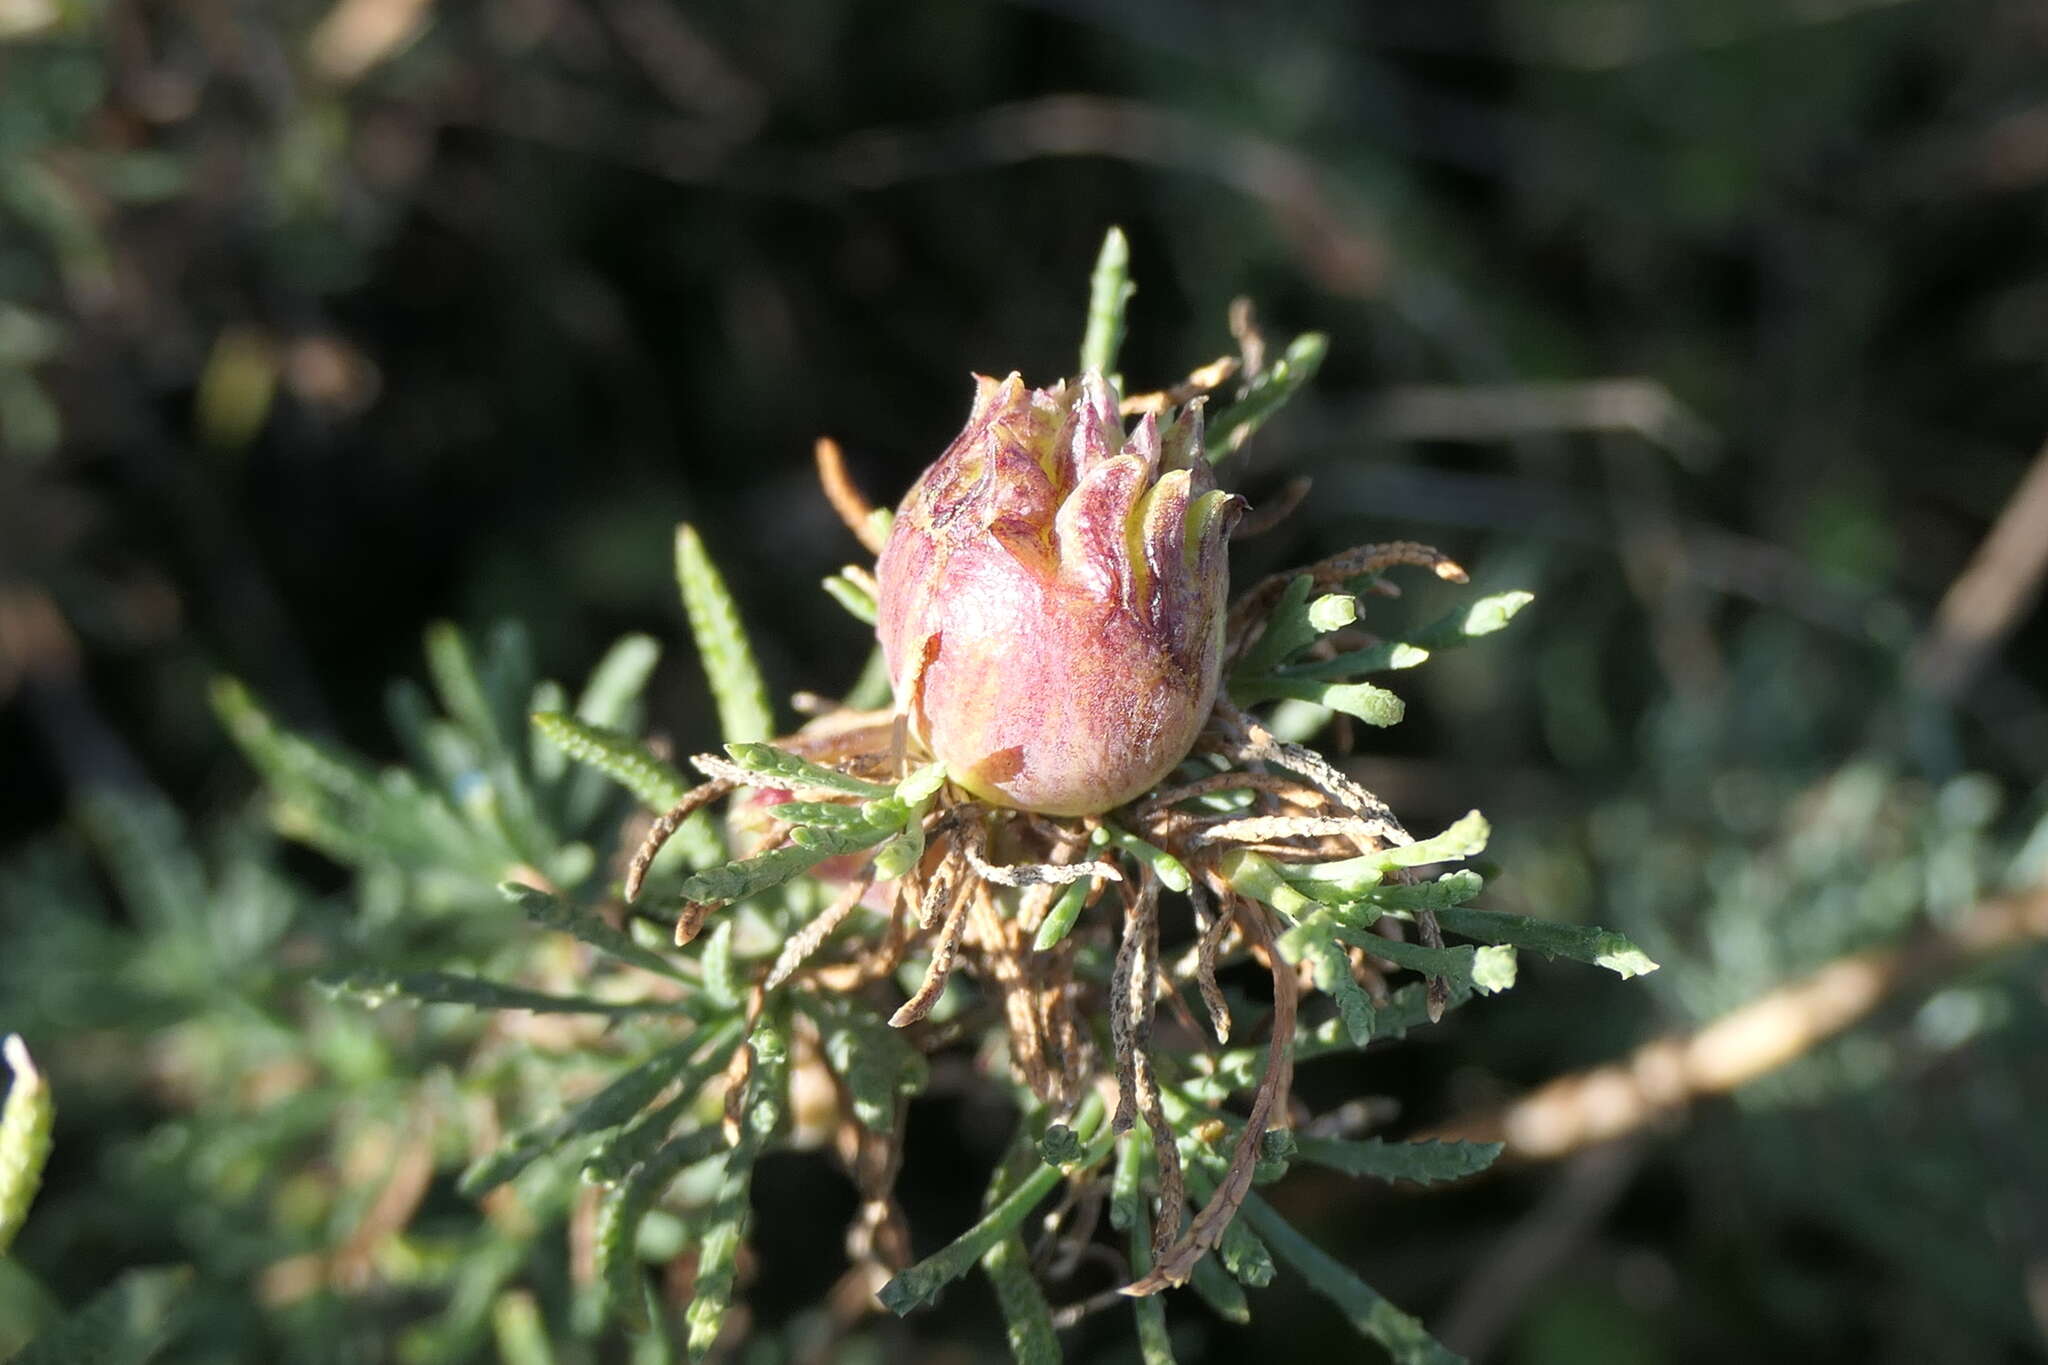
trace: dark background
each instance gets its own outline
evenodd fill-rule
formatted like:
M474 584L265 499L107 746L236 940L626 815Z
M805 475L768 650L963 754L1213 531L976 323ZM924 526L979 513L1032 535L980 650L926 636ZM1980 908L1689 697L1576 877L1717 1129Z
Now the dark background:
M1624 929L1666 966L1642 982L1530 961L1522 988L1410 1046L1302 1077L1315 1108L1373 1093L1413 1132L1716 1015L1845 953L1880 945L1914 958L1986 897L2040 881L2048 674L2030 593L2048 513L2013 500L2048 425L2048 9L2009 1L1370 3L671 4L669 0L353 0L341 5L192 0L81 5L0 44L0 854L34 858L97 784L154 786L199 826L244 808L252 782L205 707L206 679L231 671L295 723L390 758L382 685L417 671L425 623L526 621L544 673L577 677L626 628L678 641L655 683L655 725L695 745L711 724L673 600L668 537L689 519L731 579L778 692L850 686L869 642L814 585L859 552L814 487L810 443L835 435L872 499L890 503L958 427L976 370L1048 383L1073 367L1093 252L1110 223L1129 231L1138 285L1122 367L1134 387L1161 386L1229 349L1227 304L1248 295L1274 338L1328 332L1328 365L1233 475L1257 503L1299 473L1316 489L1284 528L1238 551L1239 579L1366 540L1423 539L1465 561L1482 587L1538 594L1509 632L1403 679L1408 721L1358 738L1359 771L1419 828L1483 806L1497 829L1492 907ZM1865 1024L1776 1075L1621 1148L1428 1196L1296 1179L1279 1200L1378 1287L1480 1355L1510 1361L2024 1360L2048 1331L2043 964L2038 947L1917 974ZM943 1227L976 1192L1004 1125L941 1098L919 1110L906 1180ZM1249 1335L1183 1311L1183 1359L1349 1349L1331 1311L1273 1290ZM2017 519L1984 654L1961 644L1943 597L2004 509ZM968 1357L996 1347L965 1292L918 1330ZM844 1195L798 1171L780 1197L836 1244ZM1132 1350L1116 1314L1074 1341L1103 1360ZM1428 619L1455 599L1428 586L1381 619ZM291 854L296 876L333 886L317 858ZM50 1268L81 1287L117 1266Z

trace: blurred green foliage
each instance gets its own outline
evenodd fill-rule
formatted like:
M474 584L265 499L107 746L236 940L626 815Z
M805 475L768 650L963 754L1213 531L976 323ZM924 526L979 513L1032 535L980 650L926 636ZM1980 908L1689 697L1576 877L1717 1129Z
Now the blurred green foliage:
M1498 830L1495 907L1615 926L1666 965L1627 987L1540 968L1490 1012L1460 1012L1432 1044L1332 1075L1322 1102L1372 1093L1404 1132L1705 1020L1848 951L1890 947L1930 965L1854 1030L1642 1144L1631 1176L1583 1216L1573 1247L1481 1344L1502 1360L2012 1360L2041 1345L2043 1013L2039 948L1953 962L1936 945L1984 896L2041 885L2048 716L2038 616L1968 685L1933 697L1909 685L1909 651L2041 440L2048 311L2040 17L2004 0L1802 6L1719 0L1252 6L1147 3L672 5L661 0L178 4L0 0L0 836L5 838L5 1012L59 1088L58 1149L18 1255L65 1305L80 1305L129 1265L197 1267L199 1340L322 1341L337 1359L382 1358L365 1320L319 1293L270 1318L225 1286L347 1236L379 1186L351 1179L410 1132L399 1086L482 1026L455 1011L368 1015L303 991L317 948L390 922L397 886L348 889L241 813L246 780L207 710L206 678L232 671L301 727L394 757L378 702L429 618L526 620L540 674L568 675L623 631L668 631L668 527L688 516L742 588L773 689L849 687L866 636L812 588L851 553L808 483L809 441L837 435L872 497L887 503L953 431L974 369L1046 379L1070 364L1080 276L1107 221L1125 223L1145 270L1122 366L1137 386L1173 382L1190 356L1224 353L1230 298L1331 336L1323 374L1254 447L1254 502L1302 471L1317 481L1300 513L1240 554L1244 574L1398 534L1442 544L1490 591L1537 590L1510 642L1416 674L1403 727L1361 739L1360 778L1431 829L1479 802ZM1427 1203L1334 1183L1293 1213L1386 1294L1442 1327L1509 1282L1479 1274L1570 1182L1540 1167ZM504 1266L461 1261L467 1202L437 1184L427 1206L450 1230L411 1263L375 1268L398 1314L529 1361L534 1304L491 1295ZM1278 1281L1249 1329L1207 1323L1181 1352L1326 1350L1343 1326ZM970 1211L1001 1139L969 1111L933 1110L928 1199ZM486 957L508 909L426 885L434 932ZM649 711L675 735L710 734L711 699L686 669L656 675ZM963 1307L925 1325L998 1350ZM55 1311L8 1281L9 1326ZM527 1056L537 1106L567 1083ZM109 1309L150 1319L154 1280ZM1077 1353L1128 1349L1084 1328Z

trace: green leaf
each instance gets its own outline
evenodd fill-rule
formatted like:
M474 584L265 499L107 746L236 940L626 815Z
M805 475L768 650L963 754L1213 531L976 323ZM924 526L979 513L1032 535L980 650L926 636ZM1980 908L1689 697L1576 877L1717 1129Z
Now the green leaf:
M1021 1234L1014 1230L990 1246L979 1262L993 1285L1004 1317L1013 1360L1056 1364L1062 1359L1049 1307L1031 1267ZM1028 1134L1038 1119L1035 1113L1026 1112L1019 1124L1009 1151L995 1169L983 1200L984 1211L994 1208L1032 1166L1032 1152L1045 1144L1032 1142ZM1056 1123L1049 1126L1046 1133L1060 1132L1072 1145L1075 1160L1081 1155L1081 1143L1069 1128Z
M728 1305L738 1250L745 1231L751 1170L765 1143L783 1121L786 1102L787 1050L780 1027L764 1016L749 1039L756 1053L737 1144L725 1149L725 1165L703 1221L698 1240L699 1266L695 1297L686 1313L692 1359L700 1358L713 1341ZM715 1127L673 1139L632 1170L600 1208L597 1235L599 1271L608 1313L644 1328L647 1318L635 1245L640 1222L683 1168L716 1155L724 1145L723 1134Z
M1215 1254L1202 1256L1196 1263L1191 1276L1190 1287L1224 1320L1237 1324L1245 1324L1251 1321L1251 1308L1242 1284L1224 1269Z
M188 1267L139 1269L129 1271L79 1309L39 1335L11 1359L10 1365L138 1365L155 1356L180 1328L181 1306L193 1276Z
M1263 630L1233 670L1233 688L1238 677L1250 678L1271 672L1317 638L1318 632L1308 619L1308 597L1314 582L1312 575L1303 574L1291 579L1267 616Z
M1464 1178L1487 1169L1504 1149L1502 1143L1446 1142L1395 1142L1378 1139L1349 1140L1298 1136L1297 1151L1303 1160L1355 1176L1428 1184Z
M1151 869L1162 885L1176 892L1187 892L1192 884L1188 869L1174 856L1134 835L1110 825L1105 821L1097 828L1097 841L1111 844L1130 854Z
M735 764L765 779L764 786L823 789L873 799L892 796L894 788L861 779L814 763L765 743L729 743L724 746L728 755Z
M113 882L124 907L144 929L157 933L210 937L212 906L204 867L176 810L150 788L128 793L104 786L84 793L76 802L80 822Z
M1081 1138L1065 1123L1053 1122L1048 1124L1036 1146L1041 1160L1050 1166L1063 1166L1081 1160L1086 1150Z
M1364 898L1378 908L1388 911L1411 912L1422 909L1441 910L1474 899L1484 889L1484 879L1476 872L1461 870L1442 875L1434 881L1410 884L1382 882L1367 891Z
M661 645L651 637L643 634L628 634L615 641L592 671L575 707L575 717L593 727L616 727L626 722L652 675L661 655Z
M558 843L543 817L531 783L522 717L532 686L530 647L523 628L510 622L491 631L480 663L462 632L444 621L425 632L428 668L444 707L475 751L477 772L466 774L452 791L472 823L498 831L522 860L539 866Z
M943 763L934 762L923 766L910 773L896 786L895 797L913 810L920 808L936 793L946 780L946 770Z
M600 1204L595 1234L598 1273L608 1315L640 1328L648 1324L636 1244L639 1228L648 1211L681 1171L728 1149L723 1133L716 1126L669 1140L645 1161L635 1166L615 1190Z
M503 620L494 623L484 639L476 671L491 717L493 732L498 735L506 755L515 758L526 731L524 717L535 680L531 639L523 621Z
M726 905L784 884L835 854L830 848L792 845L747 859L718 866L694 874L684 882L679 896L682 900L716 907Z
M1354 623L1358 617L1357 599L1349 594L1328 594L1309 601L1314 579L1307 574L1292 579L1269 614L1261 634L1233 669L1231 688L1234 695L1255 690L1321 635Z
M1305 875L1316 870L1316 865L1278 865L1258 854L1242 850L1232 850L1225 853L1221 861L1222 877L1233 891L1261 900L1292 919L1305 922L1310 916L1333 908L1308 896L1290 884L1283 875ZM1302 950L1298 941L1290 951L1297 957ZM1361 870L1360 875L1378 875L1368 870Z
M660 656L660 649L648 636L628 635L615 642L594 670L571 711L560 689L537 689L528 708L528 715L569 712L586 728L615 736L622 747L637 748L626 736L632 733L639 714L639 699ZM615 830L618 817L607 810L611 789L603 779L610 775L592 765L565 777L562 771L568 750L554 737L536 728L534 772L538 781L556 783L557 826L564 831ZM703 844L711 833L707 818L672 839L696 866L720 856L721 851L704 858ZM653 755L634 754L635 766ZM629 788L646 800L646 796L629 784ZM678 783L683 775L670 771Z
M622 1073L602 1089L550 1121L518 1132L500 1145L498 1149L474 1162L461 1176L457 1187L474 1198L515 1177L534 1161L578 1139L608 1131L626 1123L677 1077L704 1040L694 1036L660 1051Z
M1127 1133L1118 1141L1110 1204L1112 1226L1126 1230L1133 1278L1142 1277L1152 1266L1152 1230L1139 1180L1145 1159L1137 1132ZM1145 1365L1173 1365L1173 1356L1166 1323L1163 1296L1156 1294L1134 1299L1132 1305L1136 1319L1140 1356Z
M1322 864L1281 864L1278 869L1283 877L1315 888L1319 894L1348 893L1353 897L1361 896L1380 884L1387 870L1469 858L1483 851L1490 836L1490 825L1479 811L1473 810L1438 835L1406 845L1394 846L1352 859Z
M1427 662L1433 656L1430 650L1404 641L1384 641L1376 644L1321 660L1310 660L1289 665L1277 675L1281 680L1342 680L1374 673L1407 670Z
M280 727L239 681L225 677L214 680L210 699L225 729L271 786L282 793L364 810L384 806L390 799L369 767L338 748L305 738Z
M1320 333L1306 333L1291 342L1284 355L1253 380L1248 390L1237 402L1217 415L1208 426L1209 454L1212 461L1219 460L1236 449L1307 384L1319 368L1327 352L1327 338Z
M682 772L629 736L558 713L533 714L532 723L541 734L572 757L626 787L645 808L661 813L673 808L693 787ZM687 818L670 841L680 848L689 867L702 868L724 861L725 850L709 808L697 811Z
M1372 726L1385 728L1399 723L1405 714L1405 704L1397 694L1369 683L1359 682L1337 683L1287 675L1233 678L1231 693L1240 703L1247 706L1277 699L1301 701L1350 715Z
M363 969L316 978L316 985L332 994L356 997L373 1008L395 998L418 1004L450 1004L482 1009L526 1010L538 1013L594 1014L617 1017L686 1012L685 1007L660 1001L610 1002L584 997L557 996L482 979L435 971L389 972L378 969Z
M1034 943L1035 951L1045 951L1057 945L1070 931L1083 907L1091 885L1091 879L1083 878L1068 885L1051 907L1038 929Z
M1416 645L1434 651L1457 647L1505 628L1521 610L1534 600L1534 593L1518 590L1483 597L1416 632L1411 641Z
M763 741L775 734L776 728L767 690L727 585L712 563L694 529L685 523L677 528L675 545L676 571L682 598L717 710L722 734L729 742Z
M819 1022L825 1060L845 1084L857 1122L877 1134L888 1134L894 1130L899 1099L921 1092L930 1070L923 1055L908 1044L903 1033L863 1008L851 1008L838 1001L824 1001L807 995L796 998L799 1005Z
M1003 1315L1010 1352L1016 1365L1059 1365L1063 1358L1047 1301L1030 1266L1029 1257L1022 1238L1014 1232L993 1245L982 1258L981 1267L990 1280Z
M1427 982L1416 981L1397 989L1380 1008L1377 1021L1379 1039L1386 1041L1400 1040L1411 1031L1431 1023ZM1476 995L1469 981L1452 979L1449 999L1445 1002L1444 1013L1449 1013L1469 1002Z
M1254 1184L1268 1184L1283 1178L1299 1148L1294 1134L1290 1129L1266 1129L1261 1135L1259 1154L1255 1166Z
M531 794L503 759L490 774L478 766L487 761L458 727L419 716L413 746L452 791L466 788L461 812L442 793L425 790L411 773L395 770L381 776L345 750L294 734L277 725L242 685L225 677L212 684L212 702L224 726L272 791L271 820L280 832L351 866L373 868L394 864L446 874L450 869L494 882L510 864L525 860L538 865L556 844L532 815ZM509 791L526 821L516 836L500 798ZM394 700L417 695L417 689L395 689ZM451 749L436 762L434 747Z
M935 1300L946 1285L972 1268L996 1243L1014 1234L1027 1215L1061 1178L1065 1168L1040 1164L1020 1179L1010 1191L972 1227L945 1248L893 1276L876 1295L884 1306L900 1316ZM1075 1117L1074 1130L1086 1134L1087 1147L1079 1168L1092 1167L1108 1155L1115 1136L1105 1122L1101 1099L1092 1092Z
M1366 674L1415 667L1436 653L1459 647L1505 627L1521 609L1534 599L1532 593L1516 591L1485 597L1456 610L1417 632L1407 641L1388 641L1325 659L1290 665L1280 675L1281 679L1309 680L1351 679Z
M842 830L812 829L806 836L806 842L776 849L762 855L697 872L684 882L679 893L684 901L720 907L781 885L826 859L871 847L891 835L889 827L873 825Z
M1389 848L1373 855L1380 869L1418 866L1473 857L1484 850L1491 833L1490 824L1479 811L1473 810L1436 836L1408 845Z
M1347 1033L1356 1047L1365 1047L1373 1037L1376 1011L1369 996L1353 975L1348 957L1338 946L1327 938L1318 936L1307 941L1305 955L1312 964L1317 988L1330 995L1336 1003Z
M428 691L411 678L398 678L388 683L385 698L387 720L400 739L408 762L422 776L432 780L443 792L452 793L482 761L475 745L461 733L460 729L437 713Z
M1227 1272L1243 1285L1253 1288L1262 1288L1270 1284L1277 1271L1269 1249L1257 1234L1240 1216L1228 1223L1220 1238L1216 1254ZM1200 1186L1207 1185L1200 1172L1190 1168L1190 1181Z
M668 1164L676 1171L723 1153L731 1147L721 1123L714 1123L679 1134L671 1133L677 1121L689 1111L700 1107L705 1096L691 1091L686 1084L694 1081L699 1087L730 1062L731 1048L716 1051L716 1064L695 1063L682 1075L687 1087L669 1101L646 1111L630 1124L619 1129L587 1158L581 1171L587 1183L602 1186L615 1185L633 1175L643 1164Z
M9 1034L0 1048L12 1078L0 1116L0 1256L5 1254L22 1226L40 1186L41 1178L51 1149L55 1107L49 1086L36 1067L20 1035Z
M1358 1333L1380 1344L1398 1365L1463 1365L1462 1359L1433 1339L1417 1319L1401 1311L1304 1236L1254 1192L1247 1194L1238 1219L1246 1222L1319 1293L1336 1305Z
M487 1335L491 1305L524 1266L532 1251L527 1239L510 1236L470 1242L463 1253L441 1272L440 1294L446 1305L436 1317L405 1329L392 1356L403 1365L428 1365L472 1357Z
M751 1039L756 1058L737 1144L728 1152L718 1186L702 1219L693 1299L684 1314L688 1329L687 1347L692 1361L701 1360L714 1344L729 1304L736 1277L739 1251L750 1219L749 1189L754 1165L766 1142L785 1121L788 1050L782 1032L771 1015L759 1022Z
M532 723L539 732L573 758L594 767L628 789L647 809L664 812L679 802L692 786L680 771L629 736L586 723L572 716L546 712L532 715Z
M709 936L702 951L700 963L705 994L716 1005L727 1008L735 1007L740 1001L743 991L734 960L734 924L729 918L720 922Z
M708 1082L726 1067L743 1034L744 1020L729 1016L706 1026L696 1036L699 1053L674 1076L677 1092L672 1099L642 1114L604 1138L583 1164L583 1177L596 1184L612 1184L626 1177L635 1166L648 1159L667 1138L674 1125L698 1103ZM724 1149L722 1139L715 1151Z
M1235 1093L1255 1086L1265 1071L1267 1050L1263 1043L1256 1046L1230 1049L1215 1054L1210 1072L1182 1080L1179 1088L1190 1100L1216 1105ZM1418 980L1396 990L1376 1008L1374 1037L1380 1044L1397 1040L1430 1022L1427 984ZM1353 1047L1341 1020L1331 1019L1322 1023L1298 1025L1293 1043L1296 1063ZM1469 1002L1475 993L1469 982L1453 981L1444 1009L1447 1014Z
M1136 288L1129 280L1129 246L1122 229L1112 225L1105 234L1091 278L1086 324L1080 352L1081 372L1093 370L1108 378L1113 374L1124 335L1127 304Z
M869 651L860 673L843 697L844 705L855 710L870 710L889 706L893 694L885 655L877 645Z
M1657 970L1659 965L1623 935L1595 926L1567 925L1528 917L1468 908L1440 908L1437 916L1445 931L1490 944L1510 944L1552 957L1562 957L1603 967L1627 978Z
M925 838L922 823L909 823L898 833L878 847L872 865L873 876L878 883L895 880L909 871L922 857L925 847Z
M1454 945L1441 948L1389 939L1338 920L1331 931L1341 940L1364 949L1370 954L1431 976L1440 976L1455 985L1470 985L1486 995L1512 987L1516 974L1512 949L1493 948L1475 949L1468 945Z
M563 803L558 788L571 776L570 759L560 747L548 741L538 728L529 724L527 734L527 762L537 785L549 790L558 807ZM536 685L530 696L526 710L528 717L567 712L569 705L566 690L553 680L544 680ZM571 829L581 828L588 818L574 821L565 818L557 822L559 828ZM595 775L579 772L574 780L596 787ZM392 694L387 694L387 704L392 700ZM578 813L588 817L588 809Z
M1352 625L1359 619L1360 611L1356 596L1348 593L1333 593L1321 596L1309 603L1307 610L1307 622L1318 633L1328 633Z
M621 961L650 972L693 984L696 980L675 961L639 943L585 907L519 882L500 883L499 891L520 906L530 920L545 927L566 933Z
M530 1290L514 1289L500 1292L493 1304L491 1316L493 1335L499 1359L504 1365L557 1365L557 1360L538 1301Z
M477 669L467 638L450 622L436 622L425 632L425 650L429 672L443 707L489 759L506 756L512 737L500 727L498 712Z
M822 579L822 587L841 606L858 620L873 627L878 620L878 606L867 588L842 572Z
M1472 979L1474 987L1482 994L1492 994L1511 988L1517 979L1517 962L1513 948L1505 946L1489 946L1477 949L1472 966Z
M768 807L768 814L788 824L813 828L848 829L862 829L885 823L886 817L893 815L895 819L886 822L892 827L901 823L908 813L899 807L888 809L875 808L875 803L858 804L818 801L791 801Z

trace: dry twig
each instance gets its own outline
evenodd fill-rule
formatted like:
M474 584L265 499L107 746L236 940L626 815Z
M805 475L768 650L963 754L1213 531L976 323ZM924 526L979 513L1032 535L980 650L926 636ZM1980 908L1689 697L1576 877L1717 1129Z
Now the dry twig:
M2048 938L2048 887L2033 891L1984 903L1936 943L1936 951L1910 954L1898 949L1876 949L1846 956L1730 1012L1691 1033L1646 1043L1624 1060L1558 1079L1499 1109L1451 1123L1429 1136L1449 1140L1504 1142L1504 1159L1549 1160L1642 1130L1682 1111L1693 1100L1734 1090L1781 1067L1860 1021L1887 996L1913 981L1927 979L1963 961Z
M1146 1296L1186 1282L1200 1258L1215 1247L1249 1191L1266 1129L1276 1112L1284 1116L1292 1072L1292 1050L1298 982L1274 945L1262 905L1239 901L1240 910L1273 974L1275 1003L1267 1065L1227 1169L1211 1197L1182 1236L1163 1250L1149 1273L1123 1288L1121 1292L1134 1297Z
M877 531L873 507L855 485L845 466L843 453L836 442L826 437L820 437L815 444L815 457L820 480L828 501L845 526L871 554L880 555L885 540Z

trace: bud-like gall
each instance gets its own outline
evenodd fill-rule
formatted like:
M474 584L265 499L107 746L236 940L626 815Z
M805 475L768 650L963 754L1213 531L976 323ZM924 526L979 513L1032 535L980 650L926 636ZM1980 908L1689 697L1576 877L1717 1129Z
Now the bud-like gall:
M1062 817L1103 812L1144 793L1185 756L1211 710L1218 685L1227 589L1227 536L1244 504L1217 488L1202 448L1201 407L1193 404L1164 425L1148 413L1126 438L1112 389L1091 372L1073 383L1032 391L1014 374L1001 382L983 377L968 425L906 495L878 564L878 632L895 692L912 730L955 781L989 802Z

